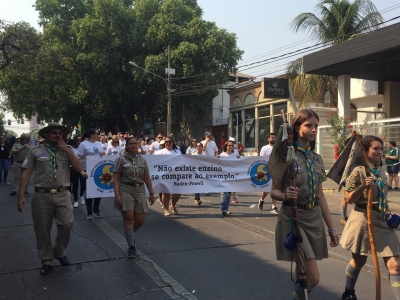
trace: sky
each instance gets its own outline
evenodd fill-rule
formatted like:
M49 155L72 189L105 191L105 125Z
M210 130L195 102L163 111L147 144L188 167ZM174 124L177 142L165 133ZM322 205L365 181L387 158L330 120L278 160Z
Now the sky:
M265 64L259 67L245 65L268 59L317 44L317 41L312 41L306 32L293 32L290 27L291 21L299 14L305 12L315 13L316 0L286 0L281 1L263 0L197 0L198 5L203 9L203 19L214 22L219 27L236 34L238 47L245 52L238 64L239 71L259 78L264 77L271 77L283 74L288 62L301 56L301 54ZM26 21L39 30L38 19L38 13L33 6L36 0L0 0L0 19L14 22ZM374 4L385 20L400 16L400 0L373 0ZM400 18L384 25L389 25L400 22Z

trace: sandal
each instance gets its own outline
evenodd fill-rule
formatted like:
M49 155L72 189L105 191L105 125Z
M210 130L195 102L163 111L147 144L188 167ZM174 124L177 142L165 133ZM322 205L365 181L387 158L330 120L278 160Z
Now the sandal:
M170 215L169 211L164 211L164 216L167 216L165 217L169 216L170 216Z
M175 207L174 209L172 205L170 205L169 208L172 212L174 214L178 214L178 211Z

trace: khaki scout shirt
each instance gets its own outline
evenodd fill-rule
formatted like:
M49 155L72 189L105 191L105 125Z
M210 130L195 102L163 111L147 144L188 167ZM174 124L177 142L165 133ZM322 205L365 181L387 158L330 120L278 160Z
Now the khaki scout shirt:
M364 166L359 166L354 168L350 175L347 177L345 190L349 192L353 191L364 182L367 177L366 172ZM371 177L374 179L373 192L373 196L372 203L377 204L379 201L379 195L377 183L377 177L371 173ZM388 188L388 184L387 177L382 167L379 167L379 176L382 180L384 184L384 192L387 196ZM368 196L368 189L366 188L363 192L361 196L355 203L360 204L366 204Z
M25 149L13 154L14 156L15 161L19 163L22 163L25 159L28 153L29 149ZM12 148L11 151L19 150L19 149L23 148L23 144L19 143L15 143Z
M61 149L57 151L56 160L57 167L56 172L56 180L51 183L50 180L50 163L51 155L44 144L40 144L40 145L33 147L29 150L28 154L21 167L26 169L35 170L35 175L33 185L36 187L52 188L61 187L69 187L70 183L70 163L68 159L67 154ZM72 152L73 152L72 146L68 146Z
M141 156L137 154L134 158L135 163L137 167L137 178L134 177L133 166L132 162L124 155L116 159L114 166L114 173L121 173L120 182L144 182L144 176L145 172L149 172L147 161Z
M304 204L310 202L310 193L309 188L307 166L305 160L305 155L300 151L296 151L294 163L295 181L296 186L299 190L298 192L299 196L298 203ZM310 155L309 153L307 157L311 159L315 177L317 190L317 195L315 201L319 200L318 189L319 184L327 180L324 168L323 163L322 157L310 150ZM285 191L290 185L290 177L287 171L282 185L281 191Z

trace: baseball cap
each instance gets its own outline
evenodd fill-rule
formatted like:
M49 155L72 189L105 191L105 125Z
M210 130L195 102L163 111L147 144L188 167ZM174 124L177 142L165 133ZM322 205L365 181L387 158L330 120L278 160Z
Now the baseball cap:
M230 141L235 142L235 138L234 137L230 137L228 141Z

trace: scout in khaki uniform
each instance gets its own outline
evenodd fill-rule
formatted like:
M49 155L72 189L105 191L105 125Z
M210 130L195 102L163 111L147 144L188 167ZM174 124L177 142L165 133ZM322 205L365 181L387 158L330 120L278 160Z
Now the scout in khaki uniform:
M324 221L327 226L330 239L330 247L336 247L339 243L339 238L333 225L333 223L322 187L322 183L326 178L321 157L314 152L316 135L319 122L319 116L311 109L305 109L297 112L292 121L293 135L293 144L295 152L294 168L295 176L295 188L292 183L287 169L279 180L274 180L271 197L282 202L275 231L275 243L277 259L285 261L296 261L296 278L299 279L299 257L296 250L288 250L284 245L285 238L292 230L292 213L291 209L292 199L297 199L298 224L303 239L305 272L307 276L307 289L309 294L319 282L319 274L317 261L328 257L327 241L325 232ZM270 174L275 160L275 150L281 145L282 129L281 129L276 140L273 152L268 163ZM297 280L293 292L293 299L305 300L306 296L300 284Z
M31 148L27 156L22 165L23 170L20 183L17 208L21 212L26 203L24 194L33 170L35 171L34 183L33 183L35 191L33 195L31 209L37 245L37 251L42 264L41 275L45 275L49 274L52 268L54 258L58 259L62 266L67 266L71 264L70 260L65 256L65 250L68 244L73 223L73 210L71 200L71 195L68 189L70 184L70 165L77 171L83 175L82 165L79 159L75 154L72 148L63 141L62 136L68 134L69 130L57 123L51 123L47 126L39 131L39 135L45 138L45 142L37 146ZM57 236L55 245L53 248L50 235L53 219L54 219L57 225Z
M30 148L29 143L28 145L29 138L26 134L22 134L20 137L20 142L15 143L12 148L11 151L11 155L13 155L15 160L13 170L14 174L14 178L12 190L10 194L11 196L16 195L19 187L21 174L22 172L22 167L21 169L22 164L25 159ZM27 193L27 190L23 192Z
M152 206L155 200L147 162L144 158L137 154L138 149L140 146L138 142L135 138L126 138L125 154L116 159L113 170L114 174L113 180L114 184L115 200L115 207L121 211L124 223L124 230L128 246L128 257L131 258L135 257L136 251L134 240L134 234L143 224L145 220L145 214L148 208L144 185L145 183L150 193L149 202Z
M396 299L400 300L400 247L395 228L389 227L386 220L390 213L387 199L388 187L388 181L384 170L379 165L381 160L383 149L383 142L379 137L368 135L361 139L362 149L366 154L371 173L371 177L367 177L366 171L364 166L355 167L346 180L345 195L345 202L356 205L355 206L348 219L344 228L340 244L345 249L352 253L352 258L348 264L345 271L345 290L342 296L342 300L352 300L357 299L355 292L355 287L357 280L362 268L366 262L371 250L367 225L367 213L366 209L368 196L368 186L372 186L373 193L372 202L372 221L375 245L377 256L382 257L389 274L389 279L392 290Z

